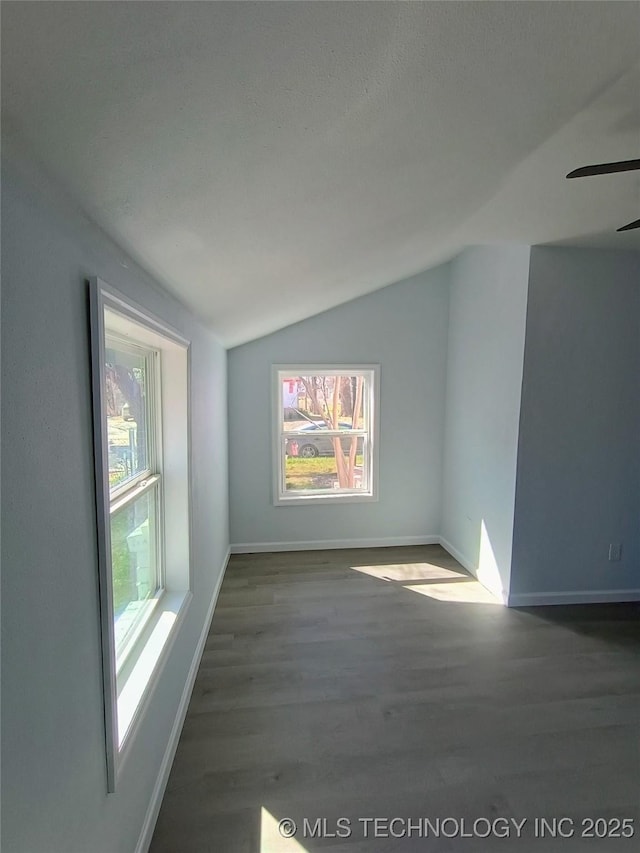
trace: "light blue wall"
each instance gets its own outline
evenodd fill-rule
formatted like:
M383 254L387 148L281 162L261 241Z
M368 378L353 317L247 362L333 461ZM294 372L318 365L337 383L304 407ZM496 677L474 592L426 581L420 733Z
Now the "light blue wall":
M225 353L206 329L45 184L3 164L2 187L2 489L3 851L15 853L130 853L135 847L187 675L228 544ZM534 248L518 247L470 249L453 262L231 351L228 356L232 541L238 543L291 543L419 538L442 533L462 559L478 567L483 522L502 586L516 597L553 591L624 590L639 588L640 436L640 254ZM100 662L86 278L96 274L149 308L192 340L192 413L194 598L115 796L106 794ZM315 362L381 363L380 502L320 507L273 507L271 487L270 364ZM512 531L525 315L527 324L512 555ZM610 541L623 542L623 561L607 563Z
M189 670L228 547L226 399L226 355L212 336L177 302L140 271L98 231L58 197L46 182L3 162L2 187L2 783L3 852L18 853L131 853L135 849ZM87 296L86 277L98 275L177 328L192 341L193 566L194 596L114 795L106 794L106 777L98 599Z
M229 351L230 489L231 540L233 544L325 542L339 540L379 540L435 535L439 533L448 302L448 266L443 266ZM377 363L381 364L379 502L316 506L274 507L272 499L270 370L273 363Z
M504 598L509 591L519 415L528 284L529 248L518 246L469 248L451 263L451 274L447 374L443 489L442 534L452 552L488 587Z
M553 248L532 248L517 483L512 585L513 603L527 603L529 595L590 593L590 597L621 597L614 592L633 590L640 595L640 253ZM608 562L608 547L611 542L623 543L622 562Z

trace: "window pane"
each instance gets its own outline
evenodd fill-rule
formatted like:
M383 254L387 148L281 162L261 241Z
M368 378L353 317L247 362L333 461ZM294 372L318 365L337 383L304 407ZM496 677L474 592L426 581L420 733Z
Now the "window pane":
M108 341L106 352L106 383L105 396L107 415L109 454L109 484L112 489L149 468L149 426L147 422L147 406L149 379L147 358L141 353L129 352Z
M372 420L376 402L373 397L377 384L376 366L292 367L279 367L275 373L277 398L280 402L276 412L275 430L279 438L278 452L274 458L274 474L277 478L274 491L275 505L299 500L310 505L315 497L322 501L332 498L364 500L376 499L374 460L376 439Z
M112 580L116 650L121 649L127 637L137 622L146 601L154 595L158 588L157 555L157 520L156 516L157 488L155 487L111 515Z
M303 376L282 377L282 411L281 422L283 431L302 429L312 431L327 429L366 429L367 378L363 375L344 376L315 374Z
M327 490L333 492L340 489L357 490L368 490L368 480L363 451L365 440L363 436L351 438L340 438L341 460L337 461L333 438L317 435L310 439L295 437L285 440L285 492ZM355 446L355 454L352 460L350 454L352 442Z

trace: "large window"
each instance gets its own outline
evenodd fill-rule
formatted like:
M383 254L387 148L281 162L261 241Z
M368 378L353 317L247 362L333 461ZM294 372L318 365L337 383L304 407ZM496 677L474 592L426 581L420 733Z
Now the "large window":
M378 396L378 368L374 366L324 366L278 365L273 367L274 431L274 500L277 505L308 504L330 500L347 502L373 500L377 498L377 442L376 407Z
M112 791L138 724L190 599L188 422L188 343L178 333L97 279L91 287L92 355L101 619L105 705L108 787Z

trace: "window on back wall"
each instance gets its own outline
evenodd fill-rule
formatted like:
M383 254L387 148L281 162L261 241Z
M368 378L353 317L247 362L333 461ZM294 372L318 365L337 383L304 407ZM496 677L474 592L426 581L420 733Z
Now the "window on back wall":
M377 500L377 417L379 370L377 366L276 365L273 369L274 451L274 501L276 505L311 504L329 501L342 503Z
M98 279L91 286L92 370L98 523L98 545L107 756L108 790L114 791L118 774L144 713L147 702L190 599L188 427L188 343L174 331Z

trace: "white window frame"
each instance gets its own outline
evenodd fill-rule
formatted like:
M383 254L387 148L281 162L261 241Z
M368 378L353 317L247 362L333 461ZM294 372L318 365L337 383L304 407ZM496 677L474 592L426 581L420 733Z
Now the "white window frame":
M295 506L317 506L321 504L358 503L378 501L379 438L380 364L312 364L288 363L272 365L271 388L272 414L272 456L273 502L276 507ZM367 395L366 406L369 421L367 430L356 430L346 434L367 435L365 464L369 472L368 489L312 491L306 492L287 492L285 488L286 434L295 436L295 432L282 432L283 395L282 388L284 378L303 375L352 376L360 374L367 376ZM323 437L345 436L345 431L323 430Z
M107 791L114 792L125 762L150 702L152 694L192 598L190 507L190 343L174 329L96 277L90 281L91 350L101 635L105 716ZM150 440L151 455L147 462L149 468L110 491L109 485L108 430L105 394L107 340L124 349L137 349L145 353L149 367L147 408L154 409L147 424L155 423ZM116 654L111 555L111 513L149 491L156 493L157 556L158 560L157 589L121 650Z

